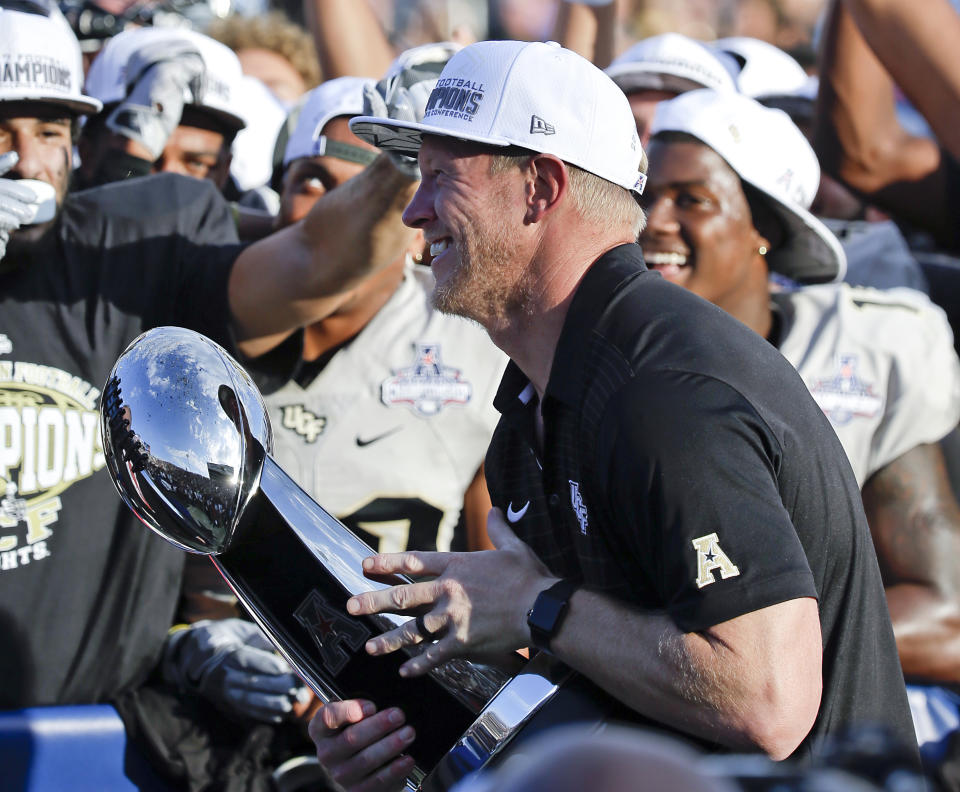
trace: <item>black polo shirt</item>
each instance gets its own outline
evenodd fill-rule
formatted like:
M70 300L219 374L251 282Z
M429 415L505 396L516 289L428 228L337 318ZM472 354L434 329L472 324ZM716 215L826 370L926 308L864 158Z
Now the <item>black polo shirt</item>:
M486 473L493 502L555 574L577 578L593 589L671 616L681 630L696 631L758 609L799 597L818 598L824 646L824 690L818 721L797 755L808 755L830 731L855 723L883 723L908 744L915 742L882 585L855 478L836 435L795 371L774 347L719 308L646 270L638 246L624 245L604 255L588 271L574 295L554 357L543 405L544 450L538 454L533 432L537 396L523 374L511 362L494 403L503 414L487 454Z

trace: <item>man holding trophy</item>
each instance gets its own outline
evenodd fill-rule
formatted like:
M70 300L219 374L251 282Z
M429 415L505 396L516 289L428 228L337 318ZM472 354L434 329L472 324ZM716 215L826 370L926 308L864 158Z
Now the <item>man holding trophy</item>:
M554 45L483 41L461 50L444 68L421 123L370 117L352 121L353 132L383 149L418 157L423 179L403 218L430 242L438 308L477 320L511 359L495 403L503 414L486 461L493 505L487 528L497 550L470 554L406 552L366 558L362 570L369 576L400 574L430 579L357 594L346 602L349 614L401 613L418 617L366 640L365 652L380 657L427 642L427 649L400 664L400 676L413 679L456 657L480 657L530 646L555 655L633 709L638 719L713 749L760 750L775 758L809 759L839 729L865 723L884 725L909 746L912 729L880 578L852 472L826 420L786 361L760 337L646 270L635 240L644 218L635 201L644 184L645 161L626 99L611 81L583 59ZM417 738L399 710L360 699L328 704L310 724L321 762L348 789L396 789L412 765L405 752Z
M476 320L511 359L494 403L502 415L485 462L493 508L486 527L496 549L472 553L409 552L376 555L300 490L270 456L271 433L263 401L242 369L216 346L167 327L143 336L121 356L104 392L103 426L107 463L123 496L145 523L182 548L209 555L286 658L327 701L309 726L319 760L335 781L350 790L441 789L483 763L554 694L557 661L577 671L570 688L602 691L638 721L711 750L758 751L777 759L810 760L836 732L861 724L882 725L908 747L914 736L877 564L852 470L832 429L792 367L761 338L717 308L647 271L635 241L644 221L636 199L644 188L646 164L627 100L607 76L578 56L553 44L502 41L473 44L450 58L427 101L422 120L390 111L351 120L354 133L399 158L418 156L422 181L403 218L430 243L437 309ZM528 646L538 651L523 670L503 684L473 661L508 657ZM454 728L467 729L447 754L436 746Z

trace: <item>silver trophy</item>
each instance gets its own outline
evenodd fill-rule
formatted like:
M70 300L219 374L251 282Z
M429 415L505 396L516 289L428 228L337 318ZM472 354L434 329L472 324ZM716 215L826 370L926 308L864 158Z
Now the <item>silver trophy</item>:
M140 335L118 359L104 389L101 406L101 432L108 469L123 499L145 525L182 550L209 556L250 615L322 701L366 697L383 707L400 706L419 735L409 751L417 764L406 785L412 790L445 790L470 773L485 766L533 732L555 723L583 720L597 721L610 714L587 682L542 653L525 665L518 654L492 666L454 660L424 677L403 680L398 674L403 652L372 658L363 649L366 638L403 624L409 617L389 614L359 617L348 615L344 607L349 596L390 585L363 576L360 562L374 551L314 501L272 460L272 429L262 397L248 374L222 347L194 331L164 326Z

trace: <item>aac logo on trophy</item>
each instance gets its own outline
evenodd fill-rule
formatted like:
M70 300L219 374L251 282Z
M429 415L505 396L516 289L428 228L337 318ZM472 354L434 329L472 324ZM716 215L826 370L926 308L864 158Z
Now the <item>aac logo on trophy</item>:
M351 653L345 649L344 645L355 652L361 648L371 633L363 624L356 620L344 616L326 602L319 591L313 590L294 613L295 617L310 633L320 653L322 662L335 677L348 662Z

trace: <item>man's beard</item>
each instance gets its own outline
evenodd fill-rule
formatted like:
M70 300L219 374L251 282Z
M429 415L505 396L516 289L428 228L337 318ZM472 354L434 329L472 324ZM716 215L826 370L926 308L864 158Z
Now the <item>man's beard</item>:
M515 249L500 226L492 231L478 231L473 224L466 228L464 239L458 247L459 264L443 284L437 283L432 298L434 307L441 312L471 319L488 328L504 324L512 316L523 313L530 301L532 285L526 271L518 273L509 266Z

